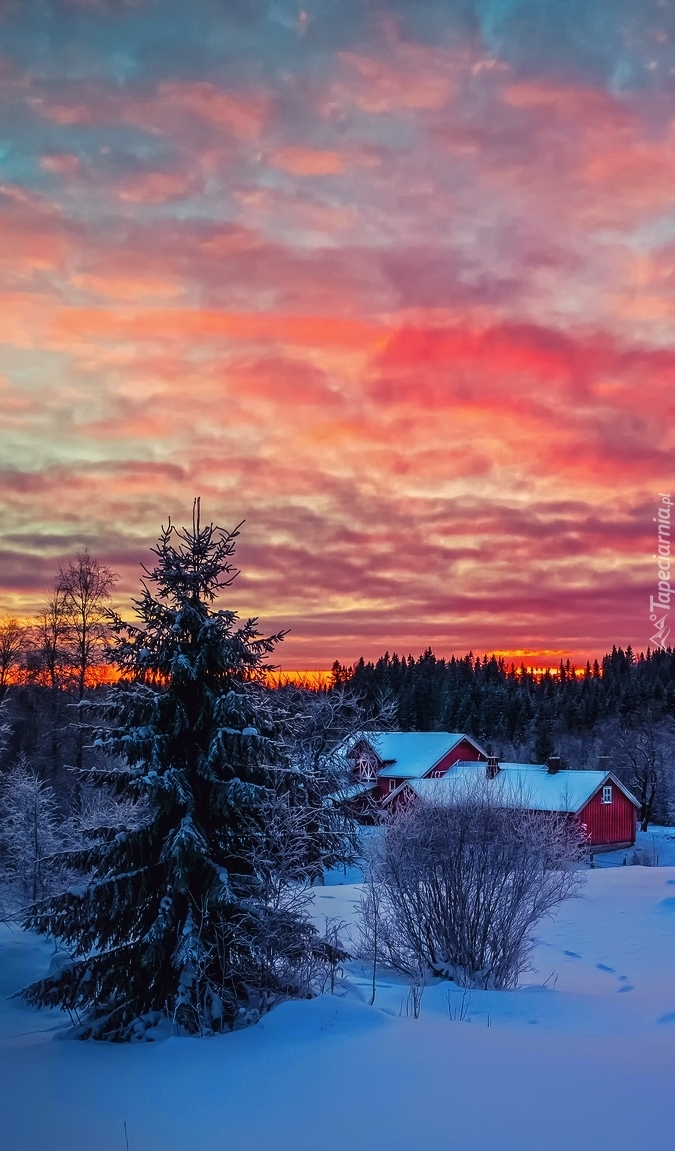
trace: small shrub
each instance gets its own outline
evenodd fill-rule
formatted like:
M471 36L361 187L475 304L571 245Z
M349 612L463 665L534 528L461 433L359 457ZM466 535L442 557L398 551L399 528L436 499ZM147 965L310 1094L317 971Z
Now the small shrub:
M579 827L571 817L510 809L497 804L481 789L444 806L417 802L398 812L387 825L371 864L372 874L361 909L364 954L372 956L376 941L379 961L414 980L420 969L434 976L451 979L463 986L502 988L516 986L520 972L526 967L534 926L564 900L576 894L583 879L574 865L583 852Z

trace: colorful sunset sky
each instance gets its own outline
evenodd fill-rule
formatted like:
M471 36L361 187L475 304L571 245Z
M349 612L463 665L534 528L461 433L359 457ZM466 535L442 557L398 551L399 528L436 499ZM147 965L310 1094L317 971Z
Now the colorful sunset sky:
M30 616L63 563L85 546L119 573L116 599L126 611L162 522L188 522L196 494L206 517L230 527L245 519L237 555L241 572L227 603L268 630L292 629L278 656L284 668L324 667L385 651L498 652L536 666L601 654L615 642L645 650L651 634L647 603L656 586L654 518L660 493L673 493L675 374L675 7L669 0L108 0L3 0L0 4L0 331L0 612Z

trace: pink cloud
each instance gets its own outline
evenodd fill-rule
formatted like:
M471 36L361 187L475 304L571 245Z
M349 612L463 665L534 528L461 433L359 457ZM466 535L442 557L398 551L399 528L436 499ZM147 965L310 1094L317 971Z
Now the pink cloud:
M269 156L268 161L271 165L296 175L309 176L339 174L344 171L344 161L338 152L327 150L321 150L289 145L275 150Z
M42 157L40 162L43 169L50 172L63 175L69 175L77 172L80 166L78 157L70 153L61 153L57 154L49 154Z
M224 90L209 82L182 82L173 81L161 83L158 87L156 99L137 106L137 110L131 113L132 118L139 117L141 121L160 124L165 123L179 111L195 116L215 128L222 129L243 140L254 140L259 137L269 113L269 98L259 92L244 93Z
M185 196L190 190L192 184L191 180L177 173L165 172L146 172L141 175L126 180L119 187L117 193L121 200L134 204L157 204L162 203Z
M243 141L251 141L258 138L269 115L270 101L266 94L258 90L246 92L225 89L206 81L185 82L172 80L159 83L150 95L142 95L132 90L124 91L115 88L89 84L70 84L71 99L67 99L67 88L59 99L48 94L31 97L30 104L37 113L62 126L114 124L133 124L152 132L182 136L197 122Z
M299 193L290 193L280 190L248 185L238 187L232 194L239 207L239 221L248 228L274 232L285 231L301 235L319 235L325 243L335 242L335 238L354 229L358 221L358 213L352 206L344 207Z
M340 59L347 71L347 77L335 84L332 97L341 102L353 102L363 111L381 115L402 110L412 111L435 110L445 107L453 97L454 87L451 70L455 60L449 53L400 43L395 50L393 64L353 52L341 52Z
M93 123L95 118L91 108L84 104L70 104L54 103L42 104L42 101L34 101L32 105L38 109L44 117L62 126L85 125Z

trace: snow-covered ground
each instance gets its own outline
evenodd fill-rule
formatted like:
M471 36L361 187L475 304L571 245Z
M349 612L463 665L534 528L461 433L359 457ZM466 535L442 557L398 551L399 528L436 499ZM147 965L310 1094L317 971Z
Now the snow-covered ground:
M675 866L675 827L668 827L652 825L646 834L638 830L635 847L618 851L597 852L592 855L592 867L597 868L614 867L638 863L648 866ZM326 883L330 885L355 884L363 881L363 868L357 865L345 869L339 868L327 873ZM377 828L367 828L368 839L373 840L381 831ZM583 868L589 867L589 858L582 864Z
M647 832L638 831L635 847L627 850L598 853L594 856L593 862L595 867L610 867L623 865L625 860L627 864L638 861L649 866L675 866L675 828L652 825Z
M125 1151L124 1121L131 1151L448 1151L627 1151L648 1146L651 1151L669 1151L675 1144L673 1073L675 1069L675 867L622 866L589 869L583 898L565 905L555 920L544 922L531 969L516 992L473 992L470 998L447 982L425 989L420 1020L406 1017L407 989L404 982L383 975L378 981L375 1007L370 1007L370 972L354 961L337 995L280 1006L254 1028L210 1040L178 1039L132 1045L87 1044L58 1037L65 1023L59 1013L37 1012L6 996L46 969L50 948L32 936L0 929L0 1126L2 1147L16 1151ZM315 890L316 916L352 922L361 887L344 883Z

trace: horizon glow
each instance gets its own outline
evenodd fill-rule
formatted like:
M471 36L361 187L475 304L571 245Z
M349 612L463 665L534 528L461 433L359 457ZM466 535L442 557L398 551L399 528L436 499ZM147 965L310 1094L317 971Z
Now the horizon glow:
M675 367L675 12L672 0L441 0L306 2L135 0L24 0L0 10L0 612L28 616L41 602L59 566L85 547L120 574L115 600L126 614L162 522L189 523L194 495L202 498L202 517L232 528L244 518L236 559L241 573L225 601L268 633L290 628L277 659L285 669L323 668L389 652L492 653L539 668L601 655L614 643L647 649L653 575L653 522L660 493L671 493Z

